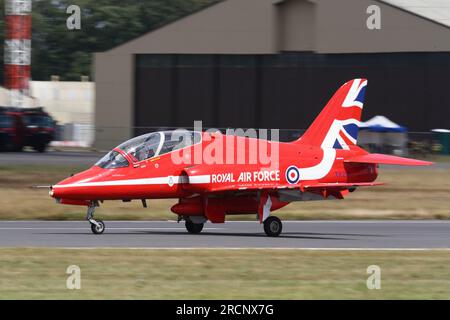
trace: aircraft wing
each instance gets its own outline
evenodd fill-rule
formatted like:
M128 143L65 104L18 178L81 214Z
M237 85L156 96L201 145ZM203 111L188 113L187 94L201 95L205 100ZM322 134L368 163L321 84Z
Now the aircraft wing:
M286 184L284 185L276 185L270 186L270 185L258 187L240 188L227 185L223 186L209 186L206 191L212 193L217 193L231 191L238 191L242 192L249 191L256 191L260 190L271 191L297 189L304 191L310 190L311 191L319 189L346 189L354 187L375 186L384 185L384 183L378 182L357 182L353 183L314 183L302 185L303 184L295 185Z
M318 183L306 185L301 186L305 189L324 188L347 188L358 187L371 186L375 186L384 185L384 183L380 182L357 182L353 183Z
M226 185L222 186L208 186L206 191L212 193L217 192L238 191L242 192L249 191L256 191L261 190L274 191L280 189L297 189L300 187L298 186L289 185L283 186L285 185L279 185L255 187L234 187L229 185Z
M381 164L394 165L415 166L427 166L433 164L432 162L425 161L395 156L390 155L378 154L364 154L366 155L361 155L349 158L344 160L344 162L349 163L358 163Z

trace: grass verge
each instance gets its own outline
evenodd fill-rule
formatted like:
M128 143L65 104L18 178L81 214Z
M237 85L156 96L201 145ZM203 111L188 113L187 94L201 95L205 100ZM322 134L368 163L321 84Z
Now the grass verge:
M450 299L450 251L319 251L254 249L236 250L163 250L97 249L93 250L71 249L0 249L0 298L5 299ZM69 265L78 265L81 269L81 290L68 290L66 286L66 270ZM381 269L381 290L369 290L366 285L368 275L366 271L369 265L378 265Z

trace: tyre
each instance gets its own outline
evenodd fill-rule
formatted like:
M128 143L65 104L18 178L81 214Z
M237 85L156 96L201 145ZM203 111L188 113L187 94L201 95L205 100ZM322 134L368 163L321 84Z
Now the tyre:
M15 146L11 149L15 152L22 152L24 148L24 146L22 145L18 145L16 146Z
M34 150L40 153L44 153L46 151L47 145L45 144L40 144L33 146Z
M105 229L105 225L103 221L99 220L96 220L96 221L98 225L92 224L91 222L91 229L94 234L101 234L103 233Z
M276 237L280 235L282 231L282 224L281 220L277 217L273 216L269 216L264 222L264 230L267 236L272 237Z
M188 232L192 234L197 234L201 232L203 228L204 224L202 223L197 224L190 221L186 221L185 224L185 226Z
M14 144L11 137L9 135L1 134L0 135L0 151L3 152L14 151Z

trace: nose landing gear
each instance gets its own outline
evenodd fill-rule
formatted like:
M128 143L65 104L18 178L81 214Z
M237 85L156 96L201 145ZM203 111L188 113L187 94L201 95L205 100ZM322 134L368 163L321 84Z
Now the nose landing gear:
M103 233L105 229L105 225L103 221L101 220L94 220L94 222L91 222L91 231L95 234L101 234Z
M88 220L91 225L91 231L95 234L101 234L103 233L105 229L105 225L103 221L94 219L94 214L95 208L99 206L98 202L97 201L93 201L88 207L86 219Z

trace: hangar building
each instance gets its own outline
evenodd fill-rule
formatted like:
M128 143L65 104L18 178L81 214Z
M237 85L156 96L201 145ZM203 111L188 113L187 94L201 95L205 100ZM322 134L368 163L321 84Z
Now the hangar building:
M194 120L202 120L205 127L302 129L307 127L339 86L346 81L356 77L369 78L364 115L364 121L380 113L414 131L427 131L433 128L449 127L450 111L450 29L446 20L422 15L392 4L403 1L351 0L223 0L202 10L152 31L138 38L105 52L95 54L96 108L95 114L96 138L95 147L109 148L152 127L192 127ZM379 30L368 23L373 16L374 4L379 10Z

